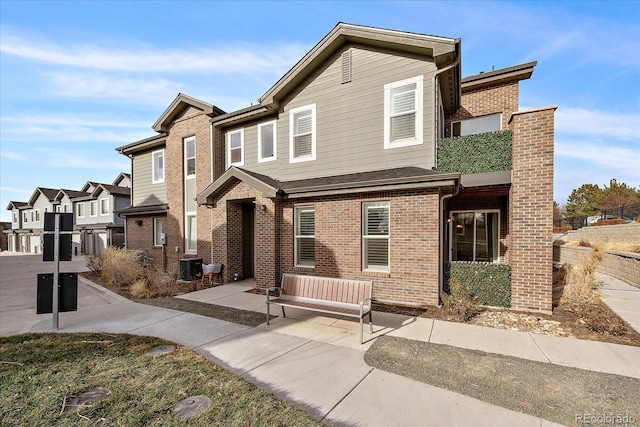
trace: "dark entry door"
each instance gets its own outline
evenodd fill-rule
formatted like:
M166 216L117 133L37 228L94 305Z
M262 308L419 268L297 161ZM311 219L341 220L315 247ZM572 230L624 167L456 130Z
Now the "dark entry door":
M243 228L242 226L243 234L242 240L243 254L243 278L253 278L255 271L255 254L254 250L255 242L255 205L252 203L243 204Z

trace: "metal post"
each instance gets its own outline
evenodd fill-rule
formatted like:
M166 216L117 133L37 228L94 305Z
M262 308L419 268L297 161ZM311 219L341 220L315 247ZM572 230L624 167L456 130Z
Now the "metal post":
M53 286L53 299L52 303L53 323L53 329L58 331L59 309L59 260L60 256L59 252L60 240L59 236L60 234L60 215L56 212L54 218L55 219L54 238L54 263Z

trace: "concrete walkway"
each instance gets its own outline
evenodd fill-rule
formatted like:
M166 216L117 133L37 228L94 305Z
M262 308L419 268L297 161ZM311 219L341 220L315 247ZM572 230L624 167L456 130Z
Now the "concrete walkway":
M321 316L298 310L287 310L287 318L278 317L270 323L254 328L197 315L132 302L81 279L79 285L79 311L60 314L60 332L99 331L156 336L188 346L207 358L238 373L254 383L303 408L318 418L336 425L388 426L392 425L415 426L501 425L550 426L555 424L539 418L506 409L455 393L370 367L364 361L364 354L376 337L383 334L509 355L532 360L640 378L640 348L574 339L555 337L374 312L374 334L365 336L367 343L358 345L358 323L337 317ZM0 257L0 336L27 332L48 332L52 330L51 314L35 315L35 277L32 276L39 257ZM211 288L181 296L184 298L265 313L265 297L244 292L253 286L241 283ZM17 258L30 258L25 263Z

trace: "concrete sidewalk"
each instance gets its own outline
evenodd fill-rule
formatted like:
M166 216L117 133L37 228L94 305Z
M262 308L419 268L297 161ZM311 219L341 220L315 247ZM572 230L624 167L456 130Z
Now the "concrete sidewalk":
M358 345L359 323L337 317L323 316L300 310L287 310L287 318L278 317L268 326L264 324L254 328L207 317L132 302L89 282L81 281L79 285L79 311L60 314L60 332L97 331L157 336L190 347L205 357L236 372L278 396L302 407L318 418L336 425L404 426L511 425L540 426L556 424L370 367L364 361L364 354L376 337L382 334L508 355L543 362L640 378L640 348L566 338L555 337L383 313L374 312L374 334L365 336L365 345ZM17 266L0 257L0 336L27 332L51 332L52 326L51 315L35 315L35 296L27 297L25 286L17 287L21 274L11 272L13 268L34 269L25 265ZM265 297L244 292L253 285L241 283L220 286L184 295L180 298L266 313Z

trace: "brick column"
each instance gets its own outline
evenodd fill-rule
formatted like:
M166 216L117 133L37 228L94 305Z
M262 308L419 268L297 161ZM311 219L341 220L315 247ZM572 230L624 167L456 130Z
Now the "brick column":
M513 127L513 157L510 214L510 263L512 268L511 281L512 290L511 305L514 309L552 312L552 268L553 254L552 239L553 205L554 129L554 114L556 106L514 113L509 120Z

